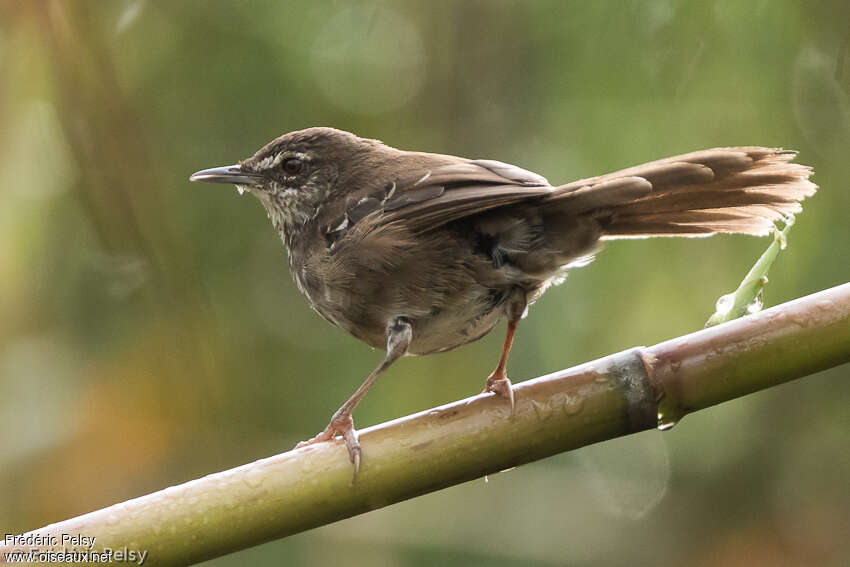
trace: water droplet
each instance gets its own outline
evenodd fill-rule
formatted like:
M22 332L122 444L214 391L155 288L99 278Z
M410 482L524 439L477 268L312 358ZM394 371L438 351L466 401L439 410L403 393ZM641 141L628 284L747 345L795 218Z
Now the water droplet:
M785 224L785 229L794 225L796 219L794 214L788 213L786 215L785 213L783 220Z
M658 402L657 407L657 429L661 431L665 431L673 428L683 416L684 412L667 396L663 396Z
M256 467L251 469L243 476L243 480L244 484L250 488L256 489L261 487L265 479L264 474Z
M551 404L544 403L534 400L531 401L534 410L539 421L543 421L547 420L552 417L553 413L553 408Z
M746 310L748 314L752 314L761 311L763 304L763 292L764 291L760 290L752 302L747 305Z
M403 448L410 447L413 441L409 435L405 433L401 433L396 436L394 440L398 447Z
M229 510L233 510L238 504L238 502L234 496L231 492L226 492L222 494L219 501L225 508Z
M237 192L240 196L244 194L245 190L244 186L236 185L236 190Z
M579 413L582 409L583 403L583 398L576 396L567 396L564 401L562 408L566 415L575 415Z
M734 305L735 293L730 293L722 296L717 300L716 305L716 313L722 316L727 315L731 310Z
M485 484L489 483L489 479L488 475L484 475L483 479Z

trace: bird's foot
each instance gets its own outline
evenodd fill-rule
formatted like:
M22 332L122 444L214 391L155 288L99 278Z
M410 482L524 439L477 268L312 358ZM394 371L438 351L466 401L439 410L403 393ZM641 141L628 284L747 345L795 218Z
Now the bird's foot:
M496 370L487 378L485 388L482 393L486 393L491 392L498 396L505 398L510 402L510 416L513 417L515 413L515 397L511 381L504 372L500 373Z
M299 442L295 447L295 449L334 439L337 433L341 435L349 454L350 459L354 466L354 478L356 479L360 467L361 457L361 447L359 443L357 432L354 427L353 419L350 413L337 414L332 417L329 424L324 430L314 437L308 440Z

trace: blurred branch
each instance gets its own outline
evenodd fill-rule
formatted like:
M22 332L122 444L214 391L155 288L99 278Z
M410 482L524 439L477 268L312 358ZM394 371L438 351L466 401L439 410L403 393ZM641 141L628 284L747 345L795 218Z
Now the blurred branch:
M62 547L62 534L96 536L94 548L147 553L145 565L187 565L309 529L528 462L604 440L655 427L666 428L688 413L850 361L850 282L740 319L649 347L638 347L517 385L517 412L511 420L505 400L480 395L362 430L363 469L353 484L352 469L343 443L323 443L251 463L36 530L23 545L0 547L0 556L14 548L46 548L33 540L37 535L50 546Z
M174 232L185 223L184 212L176 209L166 195L172 183L186 184L184 179L163 183L159 182L159 165L146 134L146 125L138 111L138 105L122 82L118 68L112 58L114 40L99 19L102 15L93 4L42 0L20 5L47 55L52 97L65 137L81 173L81 180L74 188L73 195L82 207L97 238L98 250L91 250L88 261L115 282L127 284L123 293L112 288L113 294L125 300L137 293L148 308L146 313L161 355L152 360L157 379L168 383L173 393L185 384L185 374L211 376L214 359L208 345L217 342L203 285L198 282L197 255L190 253L186 243L186 235ZM215 383L208 381L207 397L214 391ZM170 320L179 320L179 325L168 324ZM200 403L209 399L193 396Z
M138 111L138 105L124 85L111 55L114 50L104 27L98 20L100 13L92 4L43 0L27 4L21 8L27 15L45 51L54 105L66 140L82 176L82 181L74 187L74 195L84 209L104 252L136 259L151 270L154 299L163 310L192 311L183 306L188 302L199 309L198 286L191 280L195 259L185 246L185 237L174 232L182 220L171 208L165 196L169 185L159 182L159 167L146 133L146 126ZM169 182L185 184L184 179Z
M53 0L29 3L25 9L45 50L52 87L52 102L56 105L63 132L84 179L74 190L88 214L102 247L109 252L143 256L158 271L162 271L154 239L168 233L168 227L159 220L156 213L163 210L159 198L154 164L145 140L144 127L132 102L123 89L110 55L111 51L103 29L96 22L97 10L85 3L65 3Z

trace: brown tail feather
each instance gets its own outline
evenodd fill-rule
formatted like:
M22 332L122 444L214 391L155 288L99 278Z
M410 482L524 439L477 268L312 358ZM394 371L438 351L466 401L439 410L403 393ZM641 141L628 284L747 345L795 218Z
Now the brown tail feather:
M816 192L817 186L808 179L812 172L810 167L790 162L797 152L757 147L738 147L706 150L665 159L560 187L549 199L565 210L580 214L589 214L598 218L603 228L603 239L634 238L657 236L706 236L716 233L736 233L764 235L770 232L774 221L789 213L798 213L801 209L800 201Z

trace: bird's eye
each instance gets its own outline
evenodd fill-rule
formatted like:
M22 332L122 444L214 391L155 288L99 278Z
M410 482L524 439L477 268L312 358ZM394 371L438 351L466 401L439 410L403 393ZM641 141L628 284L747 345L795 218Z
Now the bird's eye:
M294 175L300 172L303 166L303 162L300 158L290 157L283 161L282 167L284 172L290 175Z

